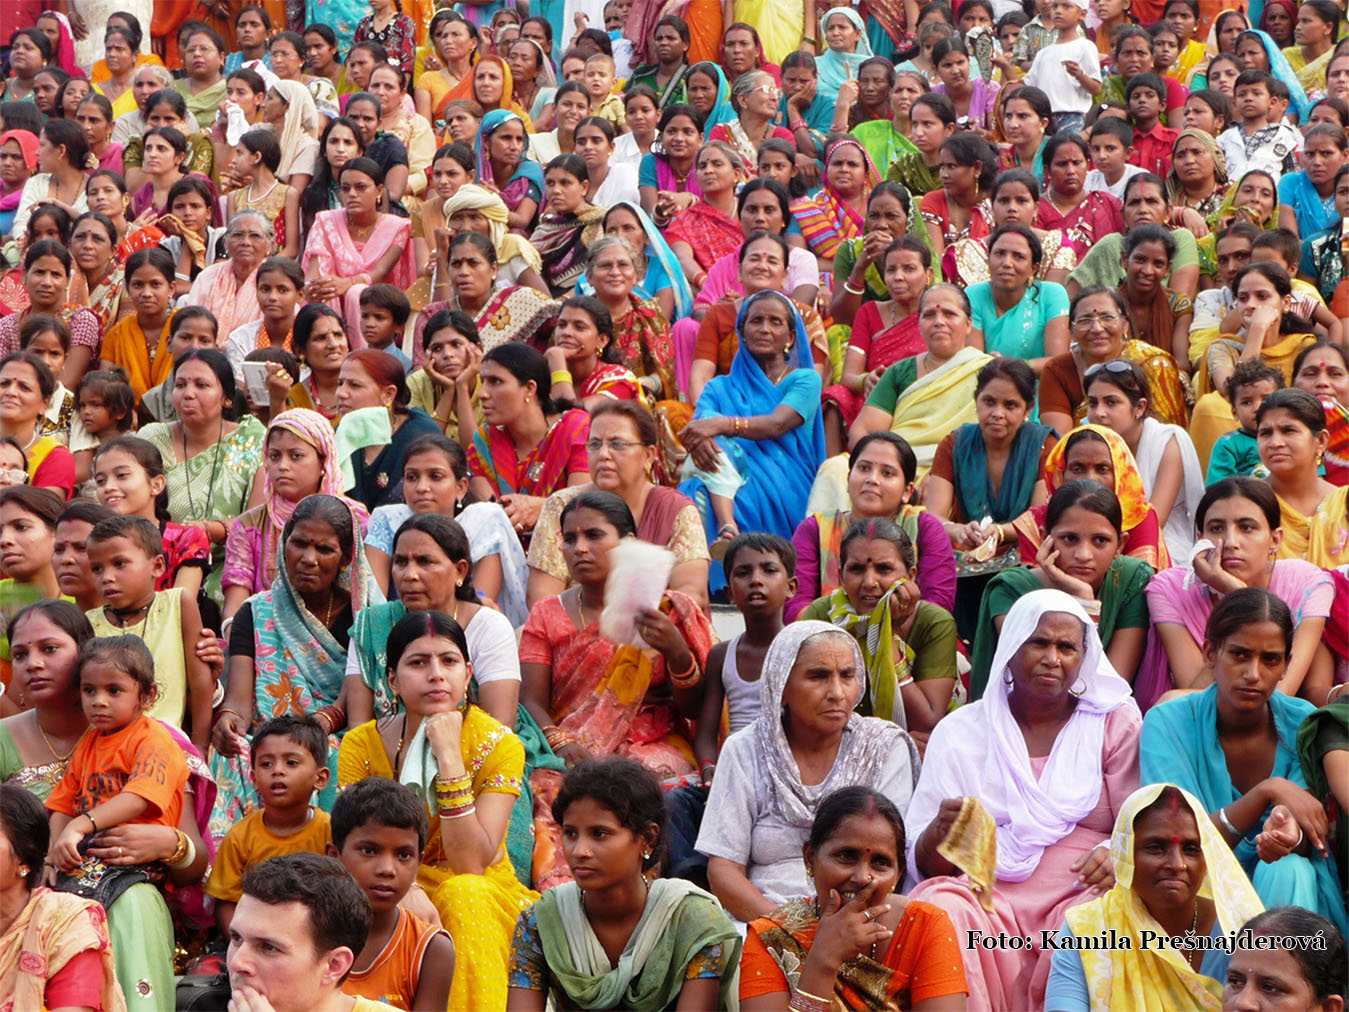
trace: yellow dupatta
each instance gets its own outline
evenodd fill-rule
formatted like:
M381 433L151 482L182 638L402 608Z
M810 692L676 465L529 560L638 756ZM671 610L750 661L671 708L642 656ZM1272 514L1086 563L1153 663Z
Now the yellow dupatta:
M107 915L99 903L71 894L40 887L32 893L26 905L0 939L0 994L10 994L9 1006L16 1009L43 1009L47 980L67 965L71 959L89 950L98 954L102 972L100 998L104 1012L126 1012L126 1002L114 970L112 951L107 929Z
M1181 953L1169 947L1141 947L1141 932L1145 930L1166 934L1132 888L1135 819L1171 784L1154 784L1139 788L1125 801L1117 817L1109 845L1117 883L1104 896L1066 911L1066 921L1077 937L1103 937L1111 929L1132 940L1132 948L1087 949L1080 952L1092 1008L1129 1009L1191 1009L1200 1012L1221 1012L1222 984L1195 971ZM1215 902L1218 923L1223 931L1234 931L1264 909L1248 878L1199 801L1185 790L1178 788L1195 819L1206 864L1206 875L1197 895Z
M1305 515L1278 496L1283 538L1278 554L1278 559L1303 559L1323 568L1335 568L1349 562L1349 520L1345 517L1349 509L1349 485L1336 489L1327 495L1313 514Z
M918 471L915 480L920 480L930 469L937 446L941 439L964 423L977 421L974 392L978 372L993 357L974 348L965 347L935 371L920 378L906 389L895 405L890 430L904 438L913 449L918 461Z

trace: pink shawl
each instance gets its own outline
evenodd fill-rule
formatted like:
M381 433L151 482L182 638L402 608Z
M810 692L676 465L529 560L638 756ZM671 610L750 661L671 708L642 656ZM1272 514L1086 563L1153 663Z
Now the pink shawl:
M257 300L256 269L241 283L237 282L230 260L225 260L206 267L194 281L184 304L205 306L216 316L218 326L219 344L223 348L226 337L239 327L261 319L262 313Z
M344 209L317 213L301 263L307 275L311 264L316 264L323 275L346 278L370 271L391 245L402 245L402 253L384 281L403 289L410 287L417 276L409 219L381 213L373 231L366 241L358 246L347 227L347 218Z

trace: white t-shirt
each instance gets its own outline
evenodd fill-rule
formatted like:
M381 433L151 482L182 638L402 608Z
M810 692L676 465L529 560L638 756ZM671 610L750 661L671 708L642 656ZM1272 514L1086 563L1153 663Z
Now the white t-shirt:
M1140 167L1126 163L1122 176L1115 184L1108 183L1100 169L1091 169L1086 176L1084 187L1087 192L1106 192L1123 202L1125 186L1132 177L1145 171Z
M593 206L606 209L621 201L639 202L638 177L638 169L632 165L611 160L607 176L598 188L591 202Z
M499 612L487 607L480 607L464 629L465 636L469 650L469 659L473 666L473 677L480 686L492 682L509 680L520 681L518 650L513 629L508 619ZM362 677L359 651L354 641L349 649L345 671L346 676Z
M1092 95L1064 70L1065 62L1076 62L1087 75L1099 81L1102 76L1096 44L1082 37L1066 43L1053 43L1040 50L1025 78L1025 83L1039 88L1045 92L1055 113L1085 113L1091 108Z

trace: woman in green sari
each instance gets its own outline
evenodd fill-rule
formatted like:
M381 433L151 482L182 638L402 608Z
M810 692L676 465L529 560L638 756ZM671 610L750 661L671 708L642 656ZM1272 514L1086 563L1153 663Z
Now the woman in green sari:
M942 143L955 133L957 120L955 109L949 98L940 93L925 93L913 101L910 108L911 140L918 152L901 152L888 167L886 178L904 185L912 195L921 195L942 188L937 167Z
M221 36L208 26L202 25L189 35L183 54L187 77L174 82L174 89L183 95L189 110L203 132L212 128L226 98L226 82L223 75L226 52L225 44Z
M1037 554L1037 566L1012 568L994 576L985 590L979 612L971 662L970 698L982 697L1004 618L1016 601L1031 591L1047 588L1062 590L1077 599L1096 622L1108 660L1121 675L1132 684L1143 660L1149 625L1149 615L1144 591L1155 570L1141 560L1118 553L1122 538L1122 511L1116 493L1094 481L1079 480L1066 483L1049 499L1045 527L1047 535Z

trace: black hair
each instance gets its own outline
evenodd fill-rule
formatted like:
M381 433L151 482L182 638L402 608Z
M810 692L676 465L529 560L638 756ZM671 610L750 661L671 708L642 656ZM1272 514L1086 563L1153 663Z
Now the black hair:
M660 108L659 97L653 88L644 84L632 84L627 87L622 94L622 99L625 110L628 104L634 99L640 97L646 98L658 109Z
M1297 234L1288 228L1277 228L1262 230L1252 242L1253 251L1257 249L1268 249L1276 251L1285 262L1297 266L1301 256L1301 243ZM1257 257L1253 254L1253 261L1267 260L1268 258Z
M150 128L143 133L143 140L147 143L150 138L157 138L161 139L170 146L181 161L188 151L188 145L186 137L181 131L174 127L162 126Z
M54 118L48 120L42 129L50 146L65 148L65 159L70 166L84 172L89 149L80 125L72 120Z
M0 489L0 506L14 502L23 510L39 519L48 530L54 531L65 503L60 493L51 488L28 485L12 485Z
M453 309L441 309L431 316L422 332L422 346L424 351L429 350L429 346L435 334L444 329L450 329L462 336L473 344L481 346L482 341L477 327L471 316L461 310Z
M38 259L49 256L54 257L62 263L67 273L71 270L72 261L66 244L56 240L45 239L30 243L23 260L23 272L26 273ZM65 216L65 220L69 224L69 217L60 209L50 205L40 205L41 209L50 206L54 210ZM36 211L29 223L38 216Z
M1273 95L1273 85L1276 79L1267 71L1255 69L1249 69L1242 72L1237 78L1233 86L1233 94L1242 87L1262 86Z
M189 174L175 182L170 188L167 199L167 205L171 210L177 199L188 194L194 194L201 198L208 212L212 212L216 209L217 197L212 193L211 185L205 177L193 174Z
M617 531L619 538L636 535L636 525L630 509L622 498L613 493L595 489L591 489L578 495L567 502L562 511L558 527L565 527L566 521L571 514L581 509L588 509L600 513Z
M44 64L50 64L54 56L51 42L41 30L35 27L19 28L11 34L9 44L11 48L18 37L22 36L27 38L38 48L42 55Z
M303 290L304 284L304 278L303 271L295 260L287 257L279 256L273 256L263 261L255 271L255 281L260 280L263 274L276 272L284 275L297 290ZM370 286L362 290L362 295L369 290Z
M88 523L91 527L104 520L116 515L111 509L95 501L83 499L73 499L67 503L58 520L58 524L70 521ZM46 599L45 604L56 604L59 600ZM17 624L16 620L11 622L11 629ZM88 637L92 638L92 626ZM71 631L72 636L76 635Z
M990 188L996 175L998 166L998 157L995 151L979 134L968 131L954 133L942 143L942 148L948 150L957 164L968 167L978 164L981 168L977 182L978 190L985 191Z
M26 865L28 870L24 880L26 888L31 891L40 884L45 867L44 863L50 842L50 830L46 809L33 793L17 784L3 783L0 787L0 824L11 849L16 867Z
M486 352L483 363L492 362L508 372L522 385L532 381L535 385L540 407L545 415L557 413L560 405L551 398L551 374L543 354L531 346L520 342L506 342Z
M270 16L261 6L250 4L242 7L234 19L234 26L237 28L239 21L245 13L254 13L258 15L264 26L269 31L273 28Z
M998 19L995 26L995 31L1000 34L1005 28L1010 27L1024 28L1030 19L1024 11L1018 10L1013 10L1008 12Z
M593 127L599 130L609 142L612 145L617 135L611 122L603 117L591 115L586 117L579 121L573 132L574 136L583 127Z
M658 134L663 132L677 116L685 116L691 120L699 134L703 133L705 120L702 113L693 106L686 103L673 103L666 106L661 115L658 125Z
M477 232L469 231L463 231L456 234L450 241L449 248L451 252L457 247L465 244L475 246L484 257L490 265L497 266L498 260L495 246L490 238Z
M563 300L559 310L559 318L562 311L571 308L579 309L587 315L600 335L608 339L599 356L600 361L612 363L618 361L618 356L614 341L614 325L611 313L606 305L595 296L577 295Z
M47 202L41 202L34 207L25 230L30 252L37 243L43 241L35 239L37 225L41 219L49 218L56 227L60 241L44 240L50 243L55 242L56 248L55 255L62 259L68 271L70 267L69 257L67 249L73 230L73 218L63 207ZM29 256L25 254L24 261L25 271L30 262Z
M136 435L125 434L117 436L102 443L94 452L94 462L104 455L114 451L126 453L146 472L147 480L164 476L165 470L161 453L154 444ZM171 520L167 487L155 497L155 515L161 525ZM77 390L82 391L97 382L94 377L116 378L115 374L104 372L85 375Z
M1165 33L1169 33L1175 36L1179 43L1181 38L1179 32L1166 21L1162 20L1149 25L1145 30L1151 39L1155 41L1158 36Z
M1338 354L1345 366L1349 369L1349 355L1341 344L1319 337L1314 343L1307 346L1300 351L1294 361L1291 373L1294 383L1306 359L1311 354L1327 348ZM1349 164L1340 172L1342 173L1349 172ZM1282 380L1282 372L1278 373Z
M432 164L446 157L453 159L471 178L476 172L473 149L465 143L456 141L442 145L433 156Z
M128 257L125 265L124 274L125 283L129 286L131 280L136 271L147 266L159 272L171 285L174 281L175 263L172 253L160 246L152 246L136 250Z
M1126 396L1133 408L1146 401L1151 406L1151 388L1147 376L1138 364L1126 359L1115 359L1092 367L1088 370L1089 374L1084 381L1084 393L1098 382L1104 382L1114 387Z
M28 351L19 351L11 353L0 360L0 372L11 363L19 362L29 365L34 371L39 389L44 400L50 401L55 392L56 386L56 379L45 360Z
M414 641L425 636L430 636L450 639L459 650L466 663L471 659L463 628L453 618L439 610L410 612L398 621L388 635L386 650L388 673L393 674L407 649ZM423 514L427 518L433 514Z
M926 92L914 99L910 109L910 119L912 119L912 109L920 105L927 108L946 126L954 126L958 120L955 108L949 97L942 93ZM1018 94L1025 89L1019 89Z
M1133 93L1140 88L1146 88L1153 91L1164 104L1168 93L1164 80L1158 75L1151 72L1142 72L1130 79L1125 88L1125 97L1126 103L1130 100Z
M1035 404L1036 377L1029 363L1023 359L1005 356L995 356L981 368L976 378L975 396L977 397L989 383L996 379L1003 379L1013 384L1018 394L1028 407Z
M5 101L0 104L0 121L3 121L6 132L13 130L25 130L36 137L40 135L45 120L32 101Z
M302 62L307 59L306 49L302 35L297 32L286 30L276 32L267 42L266 47L269 52L277 42L285 42L291 45Z
M255 71L249 68L241 67L228 74L226 80L238 79L243 81L255 95L265 95L267 91L267 85L263 78Z
M97 637L90 640L81 648L78 663L82 675L84 668L91 663L103 663L132 678L139 688L140 703L144 706L149 705L157 697L157 688L154 675L154 660L148 647L140 635L122 634L108 637ZM89 538L93 541L93 531Z
M995 200L1000 190L1006 185L1019 184L1025 187L1031 195L1033 202L1038 202L1041 196L1041 188L1039 183L1031 172L1018 168L1011 168L998 173L990 190L990 199Z
M213 348L194 348L180 355L174 362L173 375L177 374L186 363L193 361L200 361L208 367L215 376L222 389L222 418L232 421L237 409L237 390L232 367L223 352Z
M313 519L322 521L333 531L338 541L345 565L355 550L351 509L338 497L322 493L316 493L307 496L296 505L284 527L281 540L283 545L288 542L293 531L300 522Z
M431 538L452 563L466 562L470 564L469 574L455 589L454 599L471 603L476 602L476 592L472 583L470 544L466 533L457 521L436 512L411 515L396 531L391 544L390 555L392 557L402 536L410 532L420 532ZM405 463L412 455L410 450L405 456ZM420 449L429 449L432 445L423 444ZM456 477L460 476L456 467Z
M189 115L184 97L178 92L170 88L162 88L151 93L147 96L142 112L147 118L152 110L157 106L162 104L170 106L177 116L181 119L188 120Z
M1169 229L1159 225L1148 223L1143 223L1136 226L1128 231L1124 238L1124 253L1127 258L1143 244L1153 242L1161 244L1165 250L1169 261L1173 261L1176 254L1177 246L1176 240Z
M348 172L353 171L361 172L370 178L378 185L383 185L385 176L383 170L378 163L371 159L362 155L348 160L342 167L338 174L338 180Z
M544 174L557 170L561 170L570 174L579 182L588 183L589 175L587 167L583 159L579 155L573 154L560 154L547 163L544 169Z
M371 824L392 829L412 831L416 833L418 855L424 849L428 832L428 820L425 807L412 790L403 784L388 778L370 776L351 784L338 795L331 812L331 836L335 848L341 852L350 833L362 826Z
M786 572L790 575L796 571L797 555L794 548L788 540L778 535L757 531L750 531L737 534L728 545L722 561L723 571L729 583L738 553L744 550L752 550L776 554L781 561Z
M1197 98L1209 107L1215 116L1220 118L1224 125L1231 123L1233 119L1233 112L1231 102L1227 95L1215 89L1202 89L1190 92L1189 98Z
M332 119L323 130L319 142L319 156L316 160L316 170L313 177L302 193L300 199L300 207L303 218L304 230L307 231L317 213L328 210L329 188L334 181L332 169L326 157L326 147L331 131L340 126L351 132L356 142L358 153L363 154L366 148L361 132L353 120L344 115Z
M277 171L281 162L281 151L278 138L272 130L253 129L244 133L239 143L251 153L260 155L263 163L273 174Z
M858 440L849 453L848 466L849 473L855 467L863 451L873 443L882 442L891 445L896 454L906 485L915 482L918 466L916 455L909 443L901 436L888 430L883 429L869 433Z
M130 384L124 371L119 368L108 370L98 370L83 374L74 392L77 409L81 394L86 390L101 397L114 422L118 432L128 432L135 422L136 393ZM95 451L95 458L113 441L108 439ZM166 516L162 519L167 519L167 492L164 497Z
M1092 140L1098 135L1111 135L1116 137L1126 149L1131 148L1134 142L1135 136L1134 128L1127 120L1114 116L1099 118L1091 130Z
M1242 929L1262 938L1279 938L1320 939L1325 947L1292 945L1286 948L1276 947L1292 957L1318 1002L1324 1002L1331 996L1345 994L1345 982L1349 977L1349 957L1344 936L1330 920L1304 907L1289 905L1265 910L1247 921ZM1305 6L1313 0L1304 0Z
M1123 527L1122 508L1115 491L1093 480L1074 480L1065 483L1050 497L1045 520L1045 531L1052 531L1067 510L1075 506L1079 506L1108 520L1118 536L1122 536Z
M1262 404L1257 412L1257 425L1262 422L1265 415L1271 410L1285 410L1315 435L1327 429L1327 419L1325 409L1315 396L1299 388L1284 388L1273 392Z
M61 598L51 599L40 599L22 608L10 621L8 629L11 641L16 638L19 627L32 614L38 614L45 618L71 639L79 652L90 641L94 639L94 631L89 619L83 611L71 601ZM57 523L69 519L95 523L104 514L111 515L111 511L97 503L86 500L75 500L70 503L62 513ZM76 506L85 507L77 511Z
M312 931L311 940L316 952L326 953L343 946L358 956L368 937L373 920L373 911L367 895L341 863L335 859L310 852L298 852L272 858L249 867L242 876L241 892L269 906L297 902L308 909Z
M1255 260L1238 270L1231 285L1231 291L1236 294L1247 275L1258 274L1267 280L1274 288L1281 298L1286 298L1292 294L1292 285L1290 276L1282 266L1269 261ZM1292 312L1282 312L1279 333L1284 334L1309 332L1312 328L1309 322ZM1253 248L1265 236L1270 233L1261 231L1253 241ZM1275 239L1271 244L1282 250L1283 239ZM1295 268L1297 261L1296 256L1293 261Z
M279 736L301 746L312 755L319 769L326 768L328 761L329 746L327 734L313 716L308 714L286 714L269 719L253 732L250 744L250 758L255 764L258 749L263 739L269 736Z
M748 197L754 193L765 190L772 194L778 202L782 212L784 230L793 221L790 208L791 197L785 187L777 180L754 177L741 187L737 196L736 214L737 220L743 212Z
M613 59L612 41L607 32L597 28L589 28L578 34L575 40L577 44L584 40L592 41L596 46L599 53Z
M818 77L818 67L813 53L798 49L792 51L785 57L780 65L780 69L784 72L790 69L802 68L807 70Z
M429 452L439 452L446 457L456 478L460 480L470 477L466 454L458 442L441 433L428 433L416 437L410 441L404 453L404 469L412 457Z
M265 346L245 353L244 362L266 362L280 365L291 378L291 384L299 383L301 376L301 367L298 359L293 353L278 345Z
M86 188L97 178L108 178L116 188L124 195L128 192L125 181L122 175L110 169L97 169L89 174L87 178ZM89 214L101 213L102 212L85 212Z
M1248 386L1263 382L1271 382L1275 390L1286 387L1286 381L1281 370L1271 367L1262 358L1239 362L1232 372L1225 386L1224 395L1230 403L1234 403L1237 392L1242 386ZM1318 342L1317 346L1310 346L1300 355L1294 366L1293 377L1297 376L1298 366L1305 355L1312 347L1332 347L1339 350L1339 345L1328 342Z
M99 522L90 532L86 542L88 546L118 538L124 538L140 548L151 560L166 555L161 533L156 525L143 517L130 515L117 515Z
M64 352L69 353L71 343L69 330L65 323L57 317L49 314L31 314L24 318L19 327L19 350L27 350L32 341L41 334L51 332L55 334Z
M942 59L954 52L965 57L969 61L969 52L964 42L958 34L952 34L940 39L931 50L930 59L934 68L939 66Z
M904 880L906 872L906 840L904 823L900 812L889 798L867 786L857 785L839 789L826 796L818 803L807 842L809 849L816 853L831 839L845 819L852 817L872 818L878 816L890 824L895 834L898 878L897 890Z
M1285 656L1291 651L1294 623L1290 609L1282 599L1261 587L1243 587L1224 594L1214 606L1205 626L1205 644L1217 648L1229 637L1255 623L1272 622L1279 627L1284 639Z
M1046 141L1042 161L1047 172L1060 148L1070 145L1077 147L1088 164L1093 160L1088 143L1079 133L1068 131L1064 131L1055 134Z
M1125 185L1124 192L1124 204L1128 203L1129 196L1133 189L1140 185L1151 185L1155 187L1165 195L1165 184L1159 176L1151 172L1144 171L1135 174L1129 178Z
M564 81L559 84L554 99L554 104L560 101L560 99L570 94L577 94L585 96L588 102L589 98L589 94L585 87L584 82L573 80L571 81Z
M798 199L808 192L807 185L795 169L796 149L794 143L781 138L770 136L759 145L755 155L756 170L765 153L774 152L784 156L792 167L792 174L787 185L787 191L792 199ZM750 182L761 181L764 177L753 177Z
M1342 135L1349 126L1349 104L1343 100L1332 96L1328 96L1313 103L1310 113L1323 106L1332 110L1339 121L1339 127ZM1309 139L1312 131L1322 126L1334 126L1334 124L1319 123L1307 131L1309 132L1304 137L1304 142ZM1344 150L1344 144L1336 140L1340 150ZM1331 134L1332 138L1336 135Z
M170 325L170 341L177 334L184 324L195 319L202 319L210 321L213 337L218 337L218 322L214 314L206 307L197 305L184 307L177 310L172 317Z
M737 254L737 262L742 266L752 243L763 240L771 241L782 253L784 268L788 265L790 258L790 247L783 234L760 231L752 234L746 238Z
M893 521L882 518L870 518L852 523L842 538L839 551L840 569L845 565L850 547L857 541L885 540L895 546L902 561L911 576L916 572L916 554L912 541L907 533Z
M388 49L381 43L370 39L352 44L347 53L347 60L352 53L359 51L367 52L371 56L376 68L389 64Z
M658 866L661 862L666 843L666 812L660 785L655 776L648 768L635 760L620 756L607 756L582 762L565 773L562 785L552 806L553 819L559 824L564 824L567 811L574 802L585 799L592 800L613 814L620 825L636 836L644 836L654 825L657 835L651 850L642 863L643 870Z
M1247 476L1231 476L1220 480L1207 487L1195 509L1195 530L1202 533L1203 524L1208 511L1214 503L1235 498L1244 498L1255 504L1262 512L1271 531L1280 529L1282 516L1277 496L1267 482Z
M72 239L74 229L87 220L93 220L100 225L108 236L112 247L115 253L119 241L116 231L116 226L108 216L99 211L86 211L74 220L72 228Z
M391 284L382 283L369 285L363 288L359 296L359 303L362 308L371 305L384 309L390 313L397 328L402 329L411 313L411 304L402 290Z
M990 254L997 242L1008 234L1013 234L1022 238L1027 244L1031 258L1033 270L1031 280L1034 281L1034 273L1037 272L1043 259L1043 247L1034 231L1027 226L1017 223L1008 223L996 227L990 235L988 241L988 247Z
M1301 0L1300 7L1306 7L1315 12L1318 18L1331 26L1330 40L1336 39L1344 12L1331 0Z

